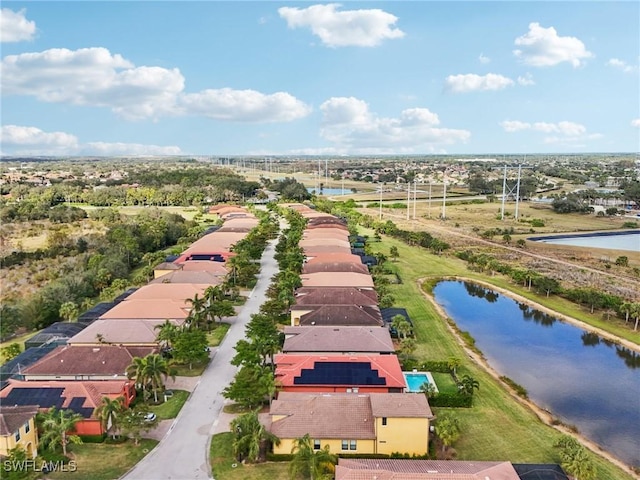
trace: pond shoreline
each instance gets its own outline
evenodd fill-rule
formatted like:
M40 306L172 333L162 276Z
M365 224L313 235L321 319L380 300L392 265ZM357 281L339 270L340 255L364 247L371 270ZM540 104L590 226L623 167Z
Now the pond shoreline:
M512 388L507 385L501 380L499 372L490 365L482 354L477 353L469 348L459 334L449 323L445 322L448 329L453 335L472 361L477 365L482 368L498 382L502 385L512 398L528 408L545 424L552 427L562 433L576 438L593 452L620 468L635 478L640 480L640 475L634 472L631 467L604 449L595 442L563 425L557 425L553 423L556 419L552 413L540 407L529 399L525 399L517 395ZM478 284L496 291L517 301L521 302L546 313L555 316L560 320L597 334L620 345L640 353L640 346L611 334L600 329L586 324L574 318L559 313L508 290L483 281L457 276L438 277L442 281L451 280L465 281ZM427 278L417 279L419 289L423 295L434 307L443 320L450 318L442 306L438 304L433 296L424 291L422 284Z

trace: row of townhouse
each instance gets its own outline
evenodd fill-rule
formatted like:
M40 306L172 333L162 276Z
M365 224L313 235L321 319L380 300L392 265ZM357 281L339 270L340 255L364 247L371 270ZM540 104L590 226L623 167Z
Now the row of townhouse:
M302 287L296 291L295 303L291 308L291 325L284 328L285 338L282 353L274 356L279 393L263 420L267 428L282 441L273 447L276 454L290 454L296 439L308 434L317 450L329 445L331 453L341 454L334 473L336 480L516 480L568 480L559 465L513 464L507 461L449 461L375 458L357 458L369 454L407 453L422 456L428 452L430 421L434 418L425 395L408 391L405 375L395 354L390 319L400 313L411 323L404 309L378 309L378 298L361 248L366 239L350 237L344 221L330 215L320 213L301 205L290 205L309 220L300 244L306 257L301 277Z
M127 377L126 370L135 357L142 357L159 351L156 327L168 320L178 326L184 323L190 312L189 300L197 294L201 297L209 286L221 285L228 272L224 262L232 255L231 247L259 223L258 219L244 208L220 205L211 209L223 220L223 226L197 240L181 255L157 266L154 272L154 279L145 286L130 290L112 302L106 302L80 316L78 324L58 323L27 341L33 347L16 361L3 379L3 387L0 391L0 455L7 455L10 449L20 444L32 458L38 454L34 418L36 411L52 408L69 409L81 414L84 418L75 427L78 435L98 435L103 433L103 427L94 413L104 397L113 398L123 397L125 406L129 406L136 396L135 384Z

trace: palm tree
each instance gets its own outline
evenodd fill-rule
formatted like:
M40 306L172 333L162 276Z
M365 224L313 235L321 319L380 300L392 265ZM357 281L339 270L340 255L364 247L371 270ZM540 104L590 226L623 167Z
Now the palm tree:
M318 480L331 478L337 461L337 456L330 453L329 444L319 450L314 450L313 441L307 433L303 436L294 440L292 450L293 457L289 467L289 474L291 479L295 479L301 473L307 478L314 480Z
M135 379L136 385L142 388L144 399L144 393L148 382L148 378L146 372L146 359L139 357L134 357L131 364L126 368L126 374L129 379Z
M64 319L67 323L75 320L77 320L79 312L77 305L73 302L69 301L64 303L60 306L59 313L60 317Z
M68 443L81 444L80 436L68 433L74 430L77 423L83 419L83 416L70 410L57 410L54 406L45 413L40 414L39 423L41 429L43 433L40 436L40 442L54 452L58 444L62 446L63 455L67 456L67 447Z
M196 293L193 298L186 299L186 301L191 307L189 314L189 317L192 317L193 320L199 320L201 316L205 310L207 306L207 300L203 297L199 297L197 293ZM197 327L197 323L195 321L196 325Z
M447 361L447 363L448 367L452 373L452 376L455 378L457 375L457 368L461 366L461 361L459 358L455 357L450 357Z
M640 303L636 302L632 304L631 317L635 319L634 331L637 331L638 326L640 319Z
M411 332L411 325L403 315L398 314L393 317L392 320L391 326L397 333L400 338L403 339Z
M155 403L159 402L158 401L157 391L164 388L164 381L169 377L175 380L175 373L166 360L159 354L149 354L144 359L145 365L144 372L154 394Z
M633 310L633 303L631 302L625 302L619 307L620 313L624 313L625 317L625 323L628 323L630 317Z
M116 438L115 432L118 430L119 426L120 415L124 412L125 408L124 403L124 397L120 396L112 400L110 397L103 397L101 405L96 410L96 416L100 419L102 426L107 432L111 431L114 439Z
M258 418L258 409L239 416L234 419L230 424L231 430L234 434L233 447L234 454L238 461L246 460L251 463L258 461L260 457L261 448L265 441L270 441L279 445L280 440L265 428L260 422Z
M464 375L458 385L461 394L472 396L474 392L474 389L479 389L479 382L472 377L468 375Z
M445 452L446 448L450 446L459 438L461 431L460 425L458 419L451 414L447 414L445 413L440 416L437 421L435 427L435 432L441 440L443 444L443 452Z
M179 330L177 326L167 319L163 324L157 325L153 328L159 330L156 339L160 343L164 343L164 348L170 348L175 340Z

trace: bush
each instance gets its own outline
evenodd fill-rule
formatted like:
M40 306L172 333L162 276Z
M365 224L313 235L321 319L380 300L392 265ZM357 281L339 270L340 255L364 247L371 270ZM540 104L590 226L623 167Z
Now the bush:
M267 461L278 462L288 462L292 461L293 457L293 454L281 454L267 453L266 458Z
M517 395L523 398L527 399L528 397L528 393L526 389L522 386L518 384L508 377L506 376L501 376L500 378L501 380L512 388L513 388Z
M429 399L429 403L431 407L439 407L462 408L469 408L472 406L473 396L469 395L462 395L458 393L438 393L437 395Z
M421 368L426 371L432 372L445 373L450 373L451 370L447 361L426 361L421 364Z
M101 434L103 435L80 435L80 439L81 439L83 443L101 443L105 442L106 434Z

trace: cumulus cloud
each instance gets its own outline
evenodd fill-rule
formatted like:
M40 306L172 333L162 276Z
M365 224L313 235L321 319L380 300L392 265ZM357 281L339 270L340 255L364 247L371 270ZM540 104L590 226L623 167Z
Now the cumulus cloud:
M491 59L487 56L486 56L482 53L481 53L478 58L479 62L483 64L487 64L491 62Z
M528 86L535 85L535 81L533 80L533 76L529 73L527 73L523 76L518 76L517 81L519 85L524 86Z
M226 88L223 89L211 89L192 94L186 94L181 97L180 104L183 109L193 115L200 115L216 119L243 122L286 122L302 118L310 113L311 108L288 93L280 92L268 95L252 90L234 90Z
M639 69L638 67L627 64L625 61L615 58L610 58L606 63L606 65L616 68L626 73L631 73Z
M181 153L180 147L174 146L164 146L136 144L98 142L90 142L82 145L76 136L65 132L46 132L38 128L30 126L6 125L0 128L0 140L3 150L3 154L10 155L37 155L41 156L62 155L102 155L106 156L113 155L177 155Z
M434 151L437 146L464 143L470 138L470 131L445 128L439 127L440 121L438 115L425 108L414 108L403 110L398 118L381 117L371 112L365 101L352 97L333 97L323 103L320 107L323 117L320 135L334 144L337 152L354 154L377 153Z
M136 66L118 54L112 54L107 48L96 47L76 50L52 49L40 52L6 56L1 62L1 83L4 94L32 96L44 102L63 103L84 106L108 107L116 114L128 120L155 119L164 116L187 115L198 115L225 120L249 122L272 122L293 120L309 114L310 108L288 93L280 92L268 95L253 91L239 91L228 88L191 93L184 93L185 80L178 68L170 69L154 66Z
M631 126L635 127L640 128L640 118L636 118L631 121Z
M16 12L7 8L2 8L0 11L0 42L5 43L25 41L32 40L36 32L36 25L34 21L30 21L26 19L26 10L23 9Z
M279 16L287 21L288 28L310 28L313 33L320 38L323 44L329 47L339 47L350 46L371 47L379 45L383 40L401 38L406 34L394 26L399 18L380 9L338 11L340 4L335 3L325 5L313 5L306 8L284 7L278 9Z
M525 64L537 67L553 66L565 62L571 63L574 68L582 65L585 59L591 58L593 54L587 50L583 42L577 38L568 36L564 37L558 36L557 32L554 27L544 28L538 22L529 23L529 32L515 39L515 45L520 48L512 51L516 56L522 60Z
M513 80L498 74L490 73L483 76L475 74L461 74L448 76L445 81L445 90L454 93L466 93L476 91L493 91L500 90L513 85Z
M568 136L579 136L586 133L586 126L574 122L564 121L556 123L543 122L527 123L529 122L513 121L508 120L500 123L504 130L509 133L526 130L531 130L546 133L556 133Z

